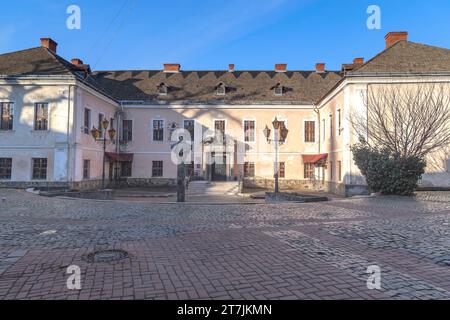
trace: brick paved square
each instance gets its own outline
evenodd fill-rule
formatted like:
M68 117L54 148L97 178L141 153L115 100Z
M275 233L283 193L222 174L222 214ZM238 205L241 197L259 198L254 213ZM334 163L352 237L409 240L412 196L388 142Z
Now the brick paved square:
M0 299L246 299L450 299L450 193L421 193L415 198L384 197L336 200L324 203L267 205L263 204L233 204L219 205L197 204L159 204L146 202L77 200L41 197L18 190L1 189L0 197L6 199L0 210ZM381 290L367 289L367 268L372 265L381 267ZM68 290L67 285L67 267L77 265L81 272L81 290ZM117 261L107 261L122 249L128 254ZM92 261L94 252L102 252L97 261Z

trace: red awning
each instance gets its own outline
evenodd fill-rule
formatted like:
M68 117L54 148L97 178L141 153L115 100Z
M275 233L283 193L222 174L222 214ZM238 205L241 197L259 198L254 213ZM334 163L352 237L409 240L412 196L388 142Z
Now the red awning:
M303 161L305 163L313 163L315 164L322 160L326 160L328 158L328 154L320 154L316 155L302 155Z
M132 162L134 157L134 155L129 153L119 153L121 154L115 153L111 153L107 152L106 155L108 159L113 161L120 162Z

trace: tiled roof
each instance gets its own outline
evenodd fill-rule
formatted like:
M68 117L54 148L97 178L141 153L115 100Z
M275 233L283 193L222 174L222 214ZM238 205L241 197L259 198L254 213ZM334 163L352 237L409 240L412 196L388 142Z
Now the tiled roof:
M95 78L88 76L87 70L90 66L84 65L76 66L44 47L39 47L0 55L0 76L8 76L12 77L25 76L75 76L79 80L92 87L106 96L110 97L109 93L96 83Z
M289 71L285 72L265 71L183 71L176 73L167 73L163 71L103 71L93 72L87 77L86 66L76 66L45 48L39 47L0 55L0 76L19 76L72 75L106 95L122 101L135 101L158 104L171 103L179 103L206 104L213 103L236 104L315 104L342 80L343 74L338 71L319 73L312 71ZM345 74L348 75L394 73L431 73L450 72L450 50L406 41L399 41L364 64ZM226 95L217 95L216 88L222 82L226 87ZM168 87L167 95L159 95L159 87L162 83ZM283 95L275 95L273 90L278 84L283 86Z
M417 43L405 41L400 41L382 52L366 63L349 74L368 73L431 73L450 72L450 50L448 49L425 45Z
M108 92L118 100L127 101L142 101L150 103L168 103L172 102L195 103L254 104L270 104L274 103L297 104L313 104L336 84L342 78L339 72L316 73L315 71L289 71L285 72L265 71L182 71L178 73L166 73L162 71L100 71L93 73L94 79ZM217 95L216 88L221 82L226 86L226 92L224 96ZM158 87L163 83L168 87L168 95L159 95ZM284 92L281 96L275 95L273 88L278 84L284 87Z
M34 48L0 55L0 75L8 76L47 75L73 75L73 73L77 71L75 67L68 62L54 54L47 49L42 47Z

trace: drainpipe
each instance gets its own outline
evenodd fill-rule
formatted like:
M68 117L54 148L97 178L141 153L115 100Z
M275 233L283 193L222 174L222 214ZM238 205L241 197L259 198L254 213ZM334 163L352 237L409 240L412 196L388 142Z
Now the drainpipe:
M321 154L321 142L322 140L320 135L322 131L320 117L320 112L316 105L313 110L317 114L318 122L318 154Z
M67 134L67 160L66 164L67 172L67 184L69 187L72 181L71 171L72 173L71 166L71 139L70 132L71 110L71 101L72 85L68 85L68 108L67 131L66 136ZM74 135L76 133L75 132L72 128L73 132ZM74 123L72 126L73 127Z

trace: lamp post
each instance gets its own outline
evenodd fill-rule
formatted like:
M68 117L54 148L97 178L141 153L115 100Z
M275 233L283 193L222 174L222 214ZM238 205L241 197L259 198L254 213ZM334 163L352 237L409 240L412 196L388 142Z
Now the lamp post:
M100 125L101 125L102 130L100 130L94 127L92 128L91 133L92 136L95 140L103 143L103 153L102 174L102 189L105 189L106 185L105 184L105 172L106 156L107 134L111 142L114 142L114 139L116 134L116 130L112 128L111 129L107 131L107 130L109 126L109 121L105 119L103 119L103 120Z
M285 126L284 122L280 121L276 118L272 123L274 130L274 139L270 138L271 134L271 130L266 124L266 128L263 131L268 143L275 142L275 161L274 168L275 174L274 172L275 184L275 193L278 194L279 192L279 158L278 160L279 145L284 144L286 140L289 131Z

